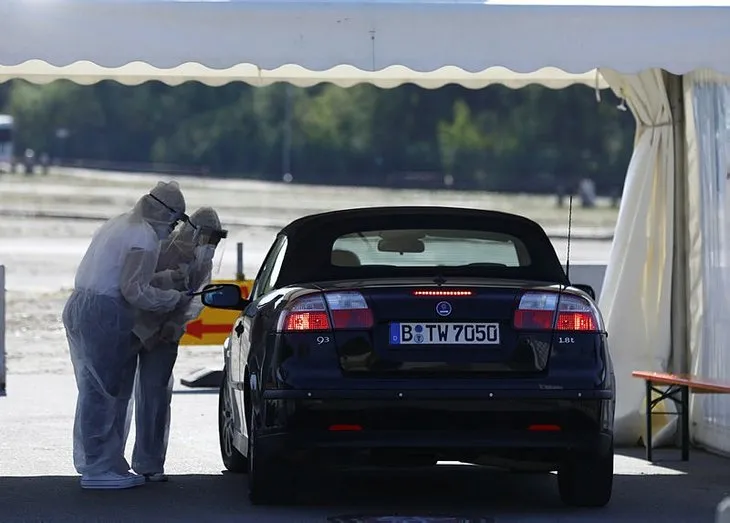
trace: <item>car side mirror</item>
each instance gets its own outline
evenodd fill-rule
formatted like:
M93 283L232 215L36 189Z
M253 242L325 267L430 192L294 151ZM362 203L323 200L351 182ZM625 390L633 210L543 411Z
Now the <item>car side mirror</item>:
M248 299L244 299L241 294L241 288L235 284L212 284L203 288L201 295L201 301L205 306L219 309L244 310L250 302Z
M584 292L590 296L595 302L596 299L596 295L595 291L591 285L583 284L572 284L572 286Z

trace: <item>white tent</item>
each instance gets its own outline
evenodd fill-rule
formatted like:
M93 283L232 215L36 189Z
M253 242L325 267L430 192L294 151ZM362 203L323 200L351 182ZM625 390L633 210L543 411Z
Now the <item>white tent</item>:
M725 252L730 252L724 232L725 194L725 134L726 74L730 74L730 1L576 1L504 0L493 1L369 0L172 1L154 0L4 0L0 5L0 80L20 76L40 83L64 76L86 84L109 77L129 84L156 78L173 84L193 78L215 85L239 79L259 86L280 79L303 85L329 80L344 86L364 81L390 87L409 80L433 88L452 81L478 87L498 82L516 87L535 82L559 88L575 81L591 85L604 81L627 102L637 119L635 151L630 165L601 303L607 318L618 383L617 425L619 442L634 443L640 437L643 385L629 376L632 369L694 371L730 380L729 350L721 344L730 334ZM713 397L693 406L699 442L730 451L730 403Z
M725 7L697 7L702 4L724 5L728 2L606 0L598 2L527 0L332 0L243 0L217 1L113 0L4 0L0 4L0 32L3 36L0 65L16 65L36 59L61 67L84 59L104 67L119 67L139 60L158 68L171 68L190 62L214 69L226 69L239 64L251 64L268 71L291 63L316 72L345 64L370 73L394 65L421 72L429 72L450 65L472 73L498 65L520 72L531 72L550 66L571 73L584 73L599 67L635 74L648 68L661 68L680 75L701 67L730 74L730 56L722 52L730 43Z

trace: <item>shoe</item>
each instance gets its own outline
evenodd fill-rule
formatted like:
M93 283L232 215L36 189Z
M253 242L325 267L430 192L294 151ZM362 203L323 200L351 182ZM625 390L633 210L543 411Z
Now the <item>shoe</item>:
M114 472L109 472L100 474L88 474L82 475L80 483L83 489L126 489L142 485L146 482L144 477L131 473L121 474Z
M147 482L166 482L168 481L168 477L163 473L154 473L150 474L144 474L144 477Z

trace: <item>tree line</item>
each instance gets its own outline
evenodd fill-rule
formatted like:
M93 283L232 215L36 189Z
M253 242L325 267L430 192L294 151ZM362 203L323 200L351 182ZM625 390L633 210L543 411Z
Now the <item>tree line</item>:
M192 81L174 88L155 81L132 87L109 81L86 87L63 80L40 86L21 81L0 84L0 111L12 114L16 120L16 151L32 149L38 154L47 153L54 158L126 163L165 164L198 168L212 174L278 180L288 173L298 182L365 185L450 184L456 188L507 191L552 192L560 185L571 186L584 178L592 178L600 192L612 192L621 188L633 143L634 121L630 113L617 110L618 100L605 90L599 102L593 89L580 85L556 91L535 85L516 90L497 85L474 91L452 84L433 91L408 84L394 89L380 89L366 84L344 89L326 83L306 89L280 84L258 89L238 82L212 88Z

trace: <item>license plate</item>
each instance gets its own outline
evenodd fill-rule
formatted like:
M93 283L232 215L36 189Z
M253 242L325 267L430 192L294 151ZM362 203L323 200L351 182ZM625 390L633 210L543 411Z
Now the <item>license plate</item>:
M390 345L409 345L413 344L426 345L495 345L500 343L499 323L442 323L390 323Z

